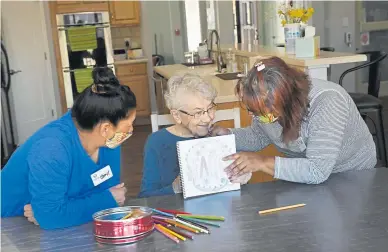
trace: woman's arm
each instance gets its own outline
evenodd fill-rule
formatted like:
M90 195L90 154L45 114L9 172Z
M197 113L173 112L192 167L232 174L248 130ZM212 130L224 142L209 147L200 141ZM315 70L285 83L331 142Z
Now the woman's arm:
M271 143L270 139L264 134L263 134L261 129L260 128L258 120L256 117L253 117L251 126L244 128L231 129L232 133L235 135L236 143L236 148L238 152L241 151L250 151L255 152L265 148L267 146Z
M31 151L27 161L29 166L29 189L31 196L31 204L35 218L39 224L44 229L50 229L63 228L82 224L91 221L94 213L101 210L118 206L114 198L108 189L100 192L90 194L79 198L69 199L67 195L70 176L70 168L71 158L65 147L58 139L43 139L34 146ZM86 167L77 167L81 169Z
M320 101L320 103L315 109L311 111L311 115L309 119L308 137L306 153L306 158L290 158L276 157L274 165L274 177L278 179L309 184L318 184L324 182L332 172L335 165L342 146L345 128L348 122L349 116L349 105L345 98L340 94L336 92L326 92Z
M160 172L162 169L159 162L157 152L154 148L146 144L144 152L144 157L143 176L141 185L141 189L138 197L146 197L164 195L174 194L172 183L170 185L164 186L161 185L161 176Z

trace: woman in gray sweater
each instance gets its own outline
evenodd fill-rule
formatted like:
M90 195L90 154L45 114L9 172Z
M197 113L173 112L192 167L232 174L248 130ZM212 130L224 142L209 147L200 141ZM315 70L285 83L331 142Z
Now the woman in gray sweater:
M327 180L331 173L374 168L376 164L376 148L371 134L367 126L361 117L351 97L341 86L332 82L316 79L310 80L307 74L288 66L281 58L273 57L261 61L250 70L246 78L243 78L237 86L236 90L243 104L253 116L252 125L246 128L238 129L228 129L217 127L212 128L212 135L235 134L238 153L227 157L224 160L235 160L226 170L231 180L243 174L258 171L262 171L273 176L278 179L295 182L311 184L318 184ZM255 153L273 143L285 157L269 157Z

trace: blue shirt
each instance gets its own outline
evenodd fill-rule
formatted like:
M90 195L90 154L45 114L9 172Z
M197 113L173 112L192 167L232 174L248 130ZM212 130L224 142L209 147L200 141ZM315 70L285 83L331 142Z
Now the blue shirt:
M97 164L91 159L81 144L77 130L73 122L70 111L61 118L48 124L36 132L21 146L17 149L1 172L1 217L22 216L24 212L24 205L31 204L35 218L42 229L51 229L68 227L82 224L91 221L93 213L107 208L118 207L117 203L108 189L118 184L120 179L120 148L112 149L103 147L99 149L99 158ZM108 165L112 168L113 177L98 185L94 186L90 175Z
M172 184L180 172L177 153L177 149L176 145L178 141L183 141L192 139L194 138L185 138L174 135L165 129L158 130L160 131L155 132L149 136L146 142L144 150L144 158L143 175L139 197L146 197L153 196L174 194Z

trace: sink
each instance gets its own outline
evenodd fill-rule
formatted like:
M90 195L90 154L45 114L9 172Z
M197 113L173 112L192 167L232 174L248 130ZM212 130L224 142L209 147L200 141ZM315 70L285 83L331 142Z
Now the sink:
M240 79L243 77L239 77L238 74L242 74L239 72L237 72L233 73L221 73L214 75L224 80L233 80Z
M214 64L214 62L210 62L208 63L180 63L183 65L189 67L200 66L205 65L209 65Z

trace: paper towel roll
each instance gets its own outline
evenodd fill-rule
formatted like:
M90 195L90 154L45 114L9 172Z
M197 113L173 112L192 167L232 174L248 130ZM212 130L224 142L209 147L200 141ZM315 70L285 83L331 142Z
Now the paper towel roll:
M311 26L306 26L305 29L305 36L303 37L307 38L310 37L314 37L316 33L316 31L315 27Z

